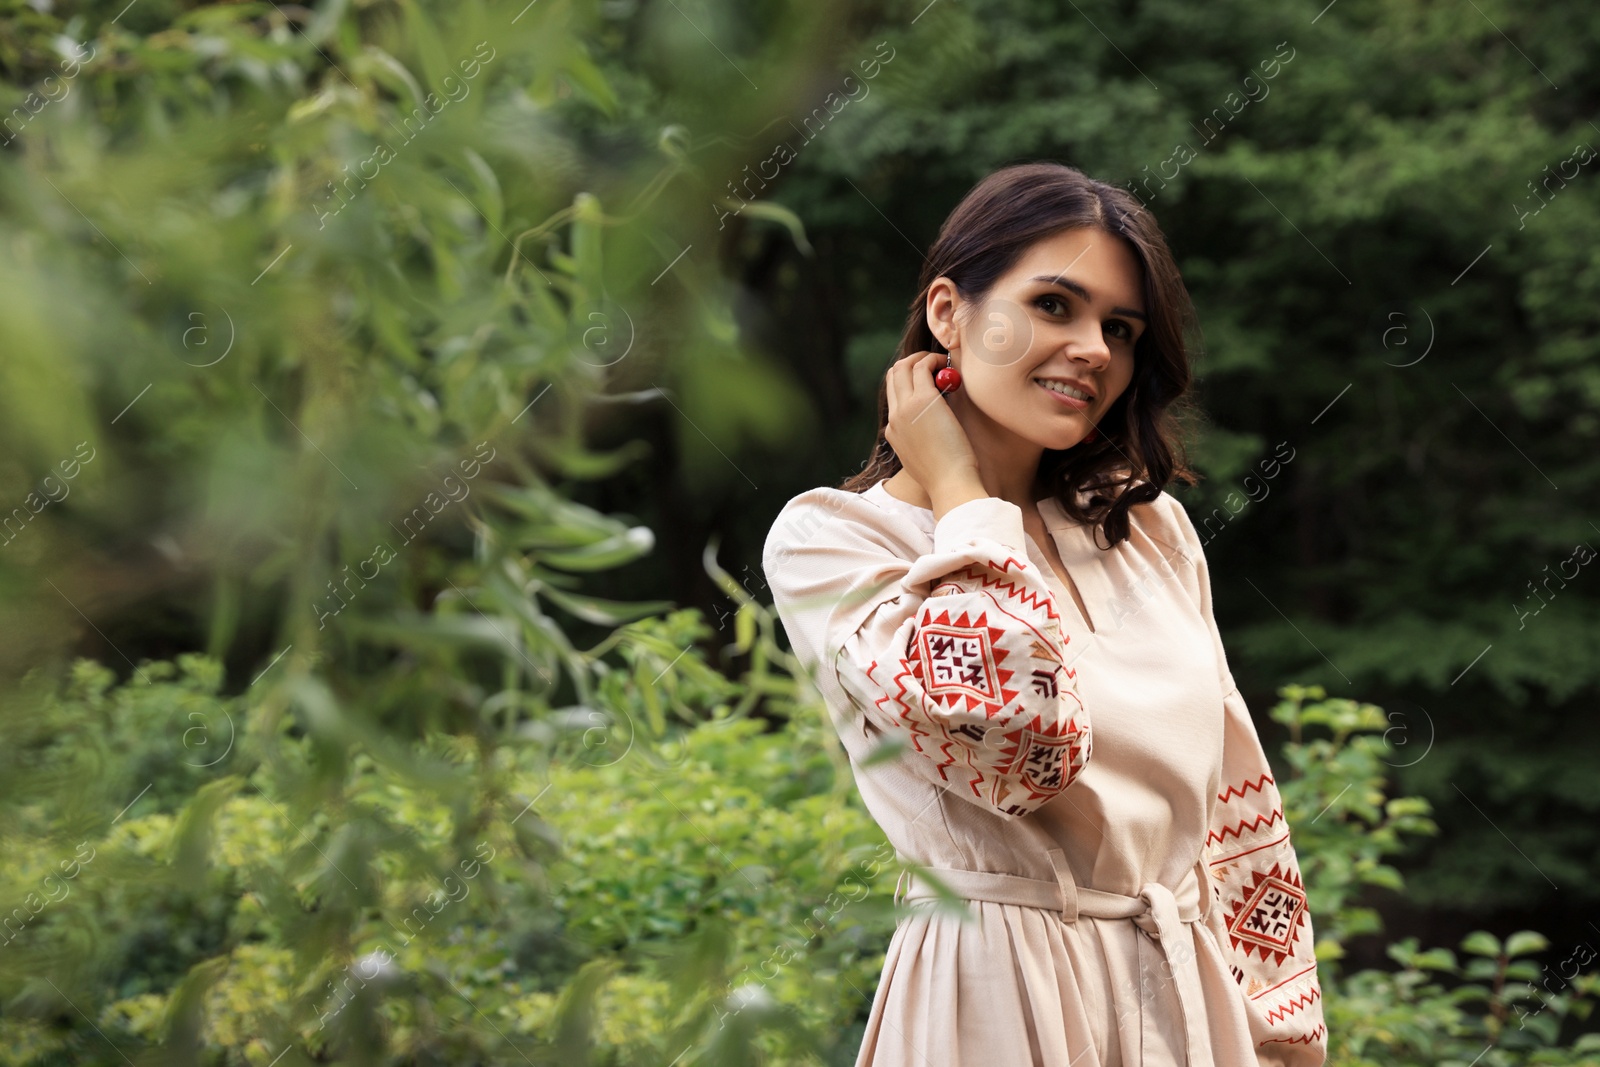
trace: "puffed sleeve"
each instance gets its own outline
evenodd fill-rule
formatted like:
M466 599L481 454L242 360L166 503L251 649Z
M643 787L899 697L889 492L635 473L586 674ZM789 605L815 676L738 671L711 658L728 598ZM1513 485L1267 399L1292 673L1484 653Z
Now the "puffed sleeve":
M1208 569L1198 534L1181 504L1165 493L1181 543L1192 564L1188 579L1200 611L1210 627L1216 649L1224 724L1220 789L1212 806L1204 852L1214 899L1205 919L1220 945L1243 995L1259 1067L1320 1067L1326 1060L1326 1031L1314 949L1314 929L1296 855L1277 786L1249 710L1233 680L1214 615Z
M1069 787L1082 771L1091 753L1089 716L1080 701L1053 595L1025 553L1021 508L993 496L965 502L943 515L935 527L931 550L918 554L885 530L879 505L839 490L814 490L791 501L768 537L763 561L779 616L800 661L826 675L866 718L867 731L903 741L912 770L960 797L1014 819L1029 814Z

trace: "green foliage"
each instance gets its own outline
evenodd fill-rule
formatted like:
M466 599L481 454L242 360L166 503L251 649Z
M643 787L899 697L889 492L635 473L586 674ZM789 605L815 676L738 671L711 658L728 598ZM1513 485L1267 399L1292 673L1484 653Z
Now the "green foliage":
M584 984L533 945L551 935L548 872L558 835L529 806L564 762L650 748L694 722L748 715L753 701L705 658L706 627L664 601L597 593L594 576L637 568L656 536L630 516L577 502L578 482L611 477L640 456L636 446L591 452L591 430L648 406L669 413L693 459L792 425L777 378L739 344L717 270L693 259L662 271L699 231L668 230L689 197L679 134L638 120L619 139L590 137L622 104L590 55L604 16L582 4L380 3L171 5L8 6L0 31L9 121L0 167L0 277L11 299L0 309L4 623L0 805L8 908L21 906L0 962L0 1042L13 1062L498 1062L522 1046L567 1063L566 1029L532 1039L537 994Z
M1481 421L1527 447L1571 497L1595 478L1595 184L1577 181L1523 228L1504 203L1587 133L1571 97L1549 98L1496 33L1416 5L1339 4L1307 31L1298 13L1154 4L1103 21L1009 0L894 8L788 3L669 5L335 0L316 5L0 1L0 625L0 1061L9 1064L724 1064L852 1061L894 916L886 900L896 861L856 798L836 737L760 600L721 566L690 503L742 494L715 519L746 550L787 483L835 482L862 450L838 425L821 435L800 384L820 388L833 415L872 390L926 237L970 181L1013 158L1058 157L1134 182L1287 36L1299 50L1272 90L1153 200L1203 310L1214 425L1196 449L1213 482L1193 502L1204 517L1278 440L1301 447L1275 497L1253 503L1261 587L1295 591L1300 629L1223 626L1257 674L1331 681L1303 636L1391 707L1453 694L1452 727L1420 760L1396 760L1394 712L1288 686L1272 716L1290 729L1281 788L1311 893L1336 1063L1591 1063L1589 962L1529 931L1423 951L1411 937L1388 947L1397 970L1340 974L1352 939L1381 936L1375 904L1402 885L1395 860L1465 783L1565 885L1585 886L1592 831L1539 819L1536 801L1594 808L1581 724L1559 716L1594 687L1586 584L1514 629L1501 603L1588 533ZM733 183L770 151L778 114L810 114L817 88L890 51L870 87L748 204ZM1592 12L1563 4L1494 15L1558 83L1592 97ZM1430 892L1488 903L1525 893L1528 872L1444 816ZM1455 354L1408 370L1382 342L1355 356L1353 326L1401 301L1430 309ZM1231 521L1209 552L1225 617L1244 540ZM717 620L675 601L701 575L735 607ZM1347 382L1362 390L1310 429Z
M815 139L774 131L803 147L793 169L764 191L801 215L825 261L812 265L761 228L742 233L742 259L772 314L760 336L807 380L836 431L804 447L795 472L757 513L773 515L789 488L834 483L855 471L874 441L876 391L915 288L918 258L957 199L982 176L1018 160L1061 160L1140 196L1168 236L1200 314L1196 383L1206 416L1189 443L1204 482L1179 493L1207 545L1219 621L1247 696L1291 677L1389 707L1414 744L1396 768L1407 792L1430 800L1443 832L1406 862L1413 903L1472 922L1493 908L1584 907L1600 901L1599 732L1587 710L1600 698L1600 583L1574 546L1598 549L1600 481L1600 167L1576 146L1600 151L1600 68L1591 62L1600 15L1582 0L1446 8L1414 0L1263 5L1247 1L1065 5L1043 0L966 0L913 8L880 31L897 52L864 98ZM1280 449L1293 458L1271 479L1260 470ZM816 337L839 338L820 359Z
M201 1063L254 1065L290 1048L286 1060L408 1064L429 1056L556 1063L850 1063L896 915L887 900L897 862L858 802L817 698L771 636L772 613L748 601L752 640L779 672L731 680L686 653L663 686L663 730L642 705L617 705L549 762L503 751L485 768L479 747L438 733L409 743L403 758L354 754L334 812L306 809L297 785L317 758L315 737L286 727L274 762L250 760L250 743L217 759L195 734L187 763L150 724L158 708L217 724L250 714L250 696L219 697L216 664L200 657L141 666L142 677L115 686L107 669L83 660L61 691L41 695L28 745L37 782L78 772L90 732L127 767L146 768L163 756L185 768L69 849L64 809L20 808L5 897L45 903L7 947L7 963L44 972L88 946L115 981L74 1002L95 1007L94 1027L55 1028L26 1009L52 1002L36 978L16 986L0 1024L5 1063L108 1062L106 1043L127 1052L188 1042ZM1316 918L1333 1065L1386 1064L1595 1064L1591 1039L1571 1040L1600 992L1592 948L1554 959L1542 934L1470 935L1457 954L1402 939L1387 949L1399 970L1338 973L1348 939L1381 932L1361 887L1401 888L1386 863L1410 834L1433 832L1424 801L1386 797L1387 720L1376 707L1325 697L1318 687L1285 686L1272 716L1293 732L1280 785ZM622 627L595 691L642 665L664 671L654 647L706 633L693 611ZM409 769L426 763L504 793L496 816L468 829L435 788L419 788ZM775 725L739 713L731 701L755 688L774 693L793 714Z
M1283 753L1294 775L1280 784L1286 822L1292 828L1316 923L1319 959L1339 957L1339 945L1354 936L1379 932L1381 923L1375 910L1361 903L1364 886L1400 890L1402 876L1382 858L1399 853L1406 843L1402 836L1437 832L1427 800L1413 797L1386 798L1386 756L1394 753L1382 708L1339 698L1328 699L1320 686L1290 686L1280 689L1281 702L1270 710L1271 718L1289 727L1291 740ZM1308 727L1320 735L1325 729L1327 736L1305 737Z
M1527 958L1549 947L1542 935L1527 930L1515 933L1503 944L1485 931L1477 931L1461 941L1460 949L1471 957L1464 964L1447 948L1419 951L1416 938L1405 938L1387 947L1389 955L1401 968L1394 972L1367 969L1340 983L1338 997L1327 997L1329 1031L1340 1036L1339 1053L1329 1059L1341 1067L1400 1067L1531 1064L1588 1067L1600 1062L1600 1037L1590 1032L1568 1045L1561 1042L1564 1022L1586 1020L1600 994L1600 972L1579 973L1579 953L1570 954L1553 967ZM1595 959L1591 948L1583 962Z
M1286 819L1292 829L1314 919L1325 1016L1330 1035L1329 1062L1334 1067L1420 1067L1424 1065L1596 1064L1596 1035L1573 1036L1573 1027L1587 1019L1600 992L1600 969L1584 971L1597 955L1586 943L1548 965L1531 958L1552 948L1543 934L1524 929L1502 941L1482 929L1464 937L1459 948L1472 958L1461 964L1448 948L1419 950L1417 937L1405 937L1385 947L1398 971L1368 969L1341 976L1339 964L1351 937L1382 934L1382 924L1362 886L1402 891L1401 874L1381 860L1405 849L1405 835L1436 833L1427 800L1387 796L1387 774L1407 741L1390 741L1397 729L1379 707L1327 696L1320 686L1284 686L1270 716L1289 728L1291 739L1282 753L1292 775L1278 778Z
M249 740L210 767L194 767L185 786L144 790L126 812L93 828L75 853L60 832L70 814L33 804L15 835L3 893L38 913L13 929L6 956L13 1009L0 1019L6 1062L88 1062L106 1054L189 1040L207 1063L247 1063L290 1046L299 1057L406 1064L418 1055L506 1056L506 1044L544 1062L571 1062L572 1042L673 1059L689 1042L725 1040L726 1019L798 1035L792 1020L765 1019L740 988L772 980L787 999L826 1004L836 982L870 989L891 920L884 905L858 902L888 865L876 827L835 788L835 768L818 739L820 717L778 732L706 704L737 688L696 662L667 687L669 704L705 717L700 726L659 736L621 707L619 718L639 724L620 751L596 737L576 740L567 759L549 766L502 751L491 769L468 741L435 734L381 760L354 752L332 812L305 808L305 782L318 756L315 736L286 727L271 762L250 760ZM133 769L160 757L170 731L150 730L148 718L114 709L185 710L219 724L250 714L249 699L216 697L216 664L191 656L183 664L145 663L139 680L112 689L106 669L83 660L70 686L35 709L31 762L38 780L79 774L80 736L93 731ZM81 972L74 1002L97 1007L93 1028L56 1032L26 1009L72 978L58 969L88 946L115 982ZM484 790L506 790L500 803L475 794L466 805L418 783L411 769L425 764ZM693 618L638 623L623 639L693 637ZM498 808L496 815L469 828L462 815ZM861 1005L837 1000L841 1024Z

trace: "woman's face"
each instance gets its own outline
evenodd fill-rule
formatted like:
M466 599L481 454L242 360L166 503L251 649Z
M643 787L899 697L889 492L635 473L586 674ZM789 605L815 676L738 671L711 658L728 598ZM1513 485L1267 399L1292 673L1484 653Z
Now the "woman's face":
M980 302L963 299L949 278L939 277L930 288L927 304L928 323L962 376L957 410L970 406L993 438L1013 435L1034 446L1060 451L1078 444L1126 389L1133 375L1135 345L1146 326L1142 270L1133 252L1122 239L1092 227L1064 231L1035 242Z

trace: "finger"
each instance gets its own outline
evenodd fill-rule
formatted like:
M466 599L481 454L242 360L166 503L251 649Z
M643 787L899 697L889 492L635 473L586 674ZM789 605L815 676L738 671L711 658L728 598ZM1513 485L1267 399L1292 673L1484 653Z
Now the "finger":
M896 380L902 391L902 396L910 393L915 387L917 369L926 353L912 353L896 363L890 373Z
M935 380L935 374L944 358L943 354L929 353L911 370L911 378L918 402L918 409L922 409L927 399L940 395Z
M889 416L891 420L914 390L913 369L923 354L914 352L894 362L888 372L887 379L889 402Z
M936 405L944 403L944 396L938 389L933 377L931 366L923 366L916 372L913 395L906 400L913 413L909 425L913 424Z
M896 361L889 369L886 376L886 390L888 402L888 420L893 423L900 406L901 387L900 380L900 361Z

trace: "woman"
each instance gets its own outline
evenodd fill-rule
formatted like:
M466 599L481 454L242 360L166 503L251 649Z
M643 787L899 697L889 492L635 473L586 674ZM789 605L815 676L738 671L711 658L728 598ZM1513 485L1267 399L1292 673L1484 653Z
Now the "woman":
M766 540L764 566L794 652L815 674L869 810L915 875L895 895L911 904L888 950L857 1067L1071 1067L1322 1065L1326 1042L1306 897L1275 783L1248 710L1234 684L1213 617L1207 565L1194 526L1164 484L1196 479L1179 461L1175 406L1191 384L1184 335L1194 312L1158 226L1131 195L1060 164L1009 166L977 184L946 221L924 265L920 291L880 395L879 440L863 471L840 487L808 490L787 503Z

